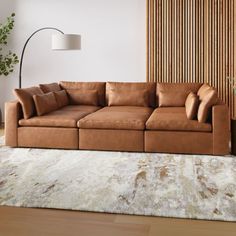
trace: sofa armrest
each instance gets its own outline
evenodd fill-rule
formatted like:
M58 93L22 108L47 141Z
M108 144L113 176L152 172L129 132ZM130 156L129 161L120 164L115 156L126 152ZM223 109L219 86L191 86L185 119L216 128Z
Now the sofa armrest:
M17 135L18 122L19 120L22 116L22 112L20 103L17 101L13 101L9 102L6 102L5 105L5 145L9 146L16 147L18 146Z
M222 103L214 106L213 105L212 112L212 118L213 138L213 154L216 155L224 155L229 154L229 150L230 130L230 118L228 106Z

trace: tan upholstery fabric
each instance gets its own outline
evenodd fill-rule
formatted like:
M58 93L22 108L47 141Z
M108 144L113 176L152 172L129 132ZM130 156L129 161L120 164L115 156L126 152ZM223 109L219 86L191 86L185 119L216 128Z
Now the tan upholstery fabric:
M19 89L15 89L14 92L18 99L21 104L23 111L24 118L27 119L31 117L36 114L36 111L33 99L33 95L38 95L43 94L42 90L40 88L36 87L31 87L29 88Z
M28 119L23 119L19 121L19 125L21 126L25 126L48 127L65 127L67 128L72 127L77 127L77 121L100 108L96 107L92 107L91 105L90 110L87 106L83 111L83 109L79 110L67 110L62 108L62 109L55 111L39 117L35 117Z
M221 105L217 105L213 106L212 111L212 115L213 135L213 154L216 155L225 155L229 154L229 150L230 130L230 119L229 110L227 106L223 104Z
M134 91L130 92L119 90L111 90L109 96L108 106L139 106L148 107L149 105L149 95L147 90Z
M202 96L201 102L198 109L198 116L197 114L198 120L199 122L204 123L208 121L209 119L212 106L216 104L218 100L218 98L216 90L212 88L208 88L201 96Z
M78 149L78 137L79 137L77 128L55 128L49 127L51 128L43 127L22 127L18 128L18 146L21 147L26 147L45 148L49 148L70 149Z
M199 103L199 99L197 95L192 92L190 92L186 100L185 104L186 114L188 119L193 120L196 118L197 118L198 109Z
M195 154L213 154L212 145L213 141L212 140L212 133L202 132L190 132L170 131L145 131L145 152L157 152L172 153Z
M202 100L203 97L206 91L210 88L212 88L207 84L203 84L199 89L197 93L197 95L198 95L200 100Z
M145 128L145 124L152 112L152 108L144 107L121 106L112 106L110 107L106 107L94 113L89 115L78 122L78 127L80 128L91 129L115 129L136 130L144 130Z
M90 105L97 106L98 104L98 94L96 90L81 90L83 91L76 89L72 89L74 90L67 90L67 92L69 99L70 104L75 105Z
M155 94L156 90L156 84L154 83L137 83L119 82L107 82L106 85L106 100L108 105L109 103L111 91L122 91L127 93L131 93L139 91L147 90L149 95L149 102L148 106L153 107L157 106L155 102L156 98ZM130 103L129 105L131 105Z
M41 90L45 93L54 92L60 91L61 89L58 83L51 83L49 84L40 84L39 86Z
M98 105L100 106L104 106L105 104L105 82L73 82L61 81L60 84L61 87L66 90L77 89L81 90L82 91L92 90L96 90L98 94Z
M39 116L40 116L56 110L58 107L57 102L55 96L53 92L52 92L41 95L33 95L33 98L35 105L38 117Z
M186 107L172 107L168 108L159 108L155 109L151 116L148 120L146 124L146 129L151 130L155 130L182 131L188 131L207 132L211 132L212 128L211 124L207 123L200 123L196 120L189 120L186 115L185 108Z
M65 90L61 90L61 91L54 92L54 93L56 100L58 108L61 108L68 105L69 103L69 99L67 94Z
M11 101L13 102L9 102L5 103L5 145L13 147L17 147L18 146L17 137L17 133L18 123L19 119L23 117L21 105L18 101Z
M94 150L100 150L123 151L131 151L142 152L144 149L144 136L143 131L131 130L115 130L93 129L79 129L79 148L81 149Z
M198 83L157 83L157 88L156 92L157 98L157 104L159 104L159 107L181 107L185 106L185 102L187 97L190 92L197 93L198 90L202 84Z

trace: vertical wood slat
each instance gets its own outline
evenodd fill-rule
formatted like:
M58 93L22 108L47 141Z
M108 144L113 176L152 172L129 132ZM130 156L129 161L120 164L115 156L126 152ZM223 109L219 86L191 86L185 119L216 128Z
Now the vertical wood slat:
M146 0L146 76L147 80L150 80L150 62L149 64L150 60L150 47L149 49L150 43L149 45L150 39L150 8L149 3L150 5L150 0Z
M216 88L221 99L228 104L231 112L231 116L236 116L236 97L233 92L232 86L229 82L228 77L236 79L236 45L233 44L236 40L236 4L235 0L146 0L147 14L147 62L146 69L147 81L172 82L203 82L208 83Z

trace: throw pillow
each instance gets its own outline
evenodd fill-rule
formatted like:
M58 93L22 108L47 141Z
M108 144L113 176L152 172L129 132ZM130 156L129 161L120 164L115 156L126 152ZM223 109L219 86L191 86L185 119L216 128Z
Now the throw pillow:
M198 109L199 103L199 99L197 95L192 92L190 92L186 100L185 105L187 118L190 120L194 120L197 116Z
M182 92L183 91L179 92L173 91L165 92L160 91L159 94L159 107L183 107L184 103L185 100L186 102L186 97L188 95Z
M33 95L38 95L43 94L43 92L40 88L36 87L32 87L28 88L20 89L15 89L14 92L18 99L21 104L23 112L24 119L28 119L33 116L35 115L36 111L34 102L33 97Z
M111 90L109 94L108 105L109 106L139 106L148 107L149 105L149 95L147 90L126 91L117 90Z
M212 88L207 84L203 84L199 89L197 93L197 95L198 95L200 100L202 100L203 97L206 91L210 88Z
M54 92L59 91L61 90L61 86L60 88L59 84L55 83L51 83L49 84L40 84L39 86L44 93Z
M70 104L75 105L90 105L97 106L98 104L98 94L96 90L85 90L73 89L71 90L66 90L69 98Z
M61 91L54 92L55 97L57 102L58 108L64 107L65 106L69 104L69 99L67 94L65 90L61 90Z
M38 116L40 116L56 110L58 107L57 102L55 96L53 92L51 92L46 94L40 95L34 95L33 97Z
M218 99L217 93L216 90L210 87L201 94L201 102L199 106L198 113L198 121L202 123L205 123L208 119L210 114L211 108L211 107L217 103Z

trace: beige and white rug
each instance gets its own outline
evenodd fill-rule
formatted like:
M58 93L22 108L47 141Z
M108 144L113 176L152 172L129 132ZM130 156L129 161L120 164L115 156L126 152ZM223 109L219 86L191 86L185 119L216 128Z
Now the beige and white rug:
M155 154L110 152L53 150L37 149L13 149L2 146L0 150L0 205L48 208L71 209L75 210L101 212L159 216L217 220L236 221L236 157L222 157L186 155ZM0 142L3 145L3 138Z

